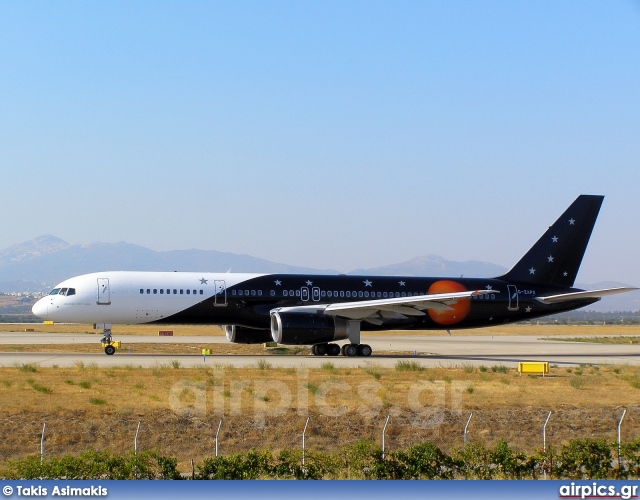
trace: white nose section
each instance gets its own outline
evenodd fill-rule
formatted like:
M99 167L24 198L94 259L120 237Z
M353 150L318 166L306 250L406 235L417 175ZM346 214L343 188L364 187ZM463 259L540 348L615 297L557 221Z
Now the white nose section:
M33 305L32 310L33 314L41 319L46 320L48 315L48 305L47 301L50 298L46 297L39 300Z

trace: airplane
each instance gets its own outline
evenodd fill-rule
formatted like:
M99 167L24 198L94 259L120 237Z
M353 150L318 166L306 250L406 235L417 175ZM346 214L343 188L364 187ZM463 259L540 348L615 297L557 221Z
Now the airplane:
M447 278L400 276L274 274L109 271L87 274L68 279L55 286L48 295L36 302L31 311L38 317L48 321L92 324L103 331L102 344L107 355L115 354L111 333L114 324L207 324L223 326L228 340L233 343L255 344L273 341L283 345L312 345L312 355L371 356L371 346L360 342L361 330L448 330L484 327L528 320L588 306L608 295L630 291L637 288L615 288L586 291L572 287L574 282L604 197L581 194L518 262L504 275L492 278ZM337 342L347 340L341 347Z

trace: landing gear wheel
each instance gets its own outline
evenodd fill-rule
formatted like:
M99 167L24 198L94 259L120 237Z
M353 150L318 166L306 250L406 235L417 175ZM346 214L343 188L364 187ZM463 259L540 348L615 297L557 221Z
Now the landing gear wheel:
M340 351L343 356L347 356L346 352L345 354L346 347L350 344L346 344L342 345L342 346Z
M339 355L341 350L339 345L337 344L328 344L328 350L327 354L330 356L337 356Z
M104 348L105 354L109 355L113 355L114 354L116 350L115 347L111 346L112 345L108 345Z
M319 344L315 345L315 354L319 356L323 356L323 355L327 354L327 350L328 346L327 344Z
M358 346L358 356L368 357L372 354L372 350L370 346L366 344L362 344Z
M344 355L348 356L349 357L353 357L358 355L358 345L356 344L347 344L345 348L344 349Z

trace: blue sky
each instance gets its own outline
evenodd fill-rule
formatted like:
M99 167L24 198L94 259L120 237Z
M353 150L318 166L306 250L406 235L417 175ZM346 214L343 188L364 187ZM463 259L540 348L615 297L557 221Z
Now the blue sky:
M158 250L196 248L245 253L275 261L344 271L393 263L434 252L454 260L484 260L510 267L579 193L607 196L578 280L590 282L611 279L639 285L640 199L640 5L639 1L522 1L261 2L1 2L0 9L0 160L3 190L0 248L48 233L72 243L128 241Z

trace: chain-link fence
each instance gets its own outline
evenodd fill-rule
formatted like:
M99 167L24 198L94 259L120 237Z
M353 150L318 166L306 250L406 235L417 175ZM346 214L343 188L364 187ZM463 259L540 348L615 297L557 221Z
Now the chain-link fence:
M45 457L78 454L88 450L98 450L122 453L133 451L135 446L140 450L152 450L176 458L185 470L191 462L215 455L217 434L219 454L243 453L253 449L268 449L272 451L302 448L302 433L307 416L311 419L306 434L306 450L318 452L334 452L344 446L366 439L381 443L386 414L372 418L353 413L336 416L328 416L311 412L305 416L291 410L274 416L198 416L180 415L168 410L120 416L105 415L103 419L88 418L81 413L49 418L44 414L0 415L0 461L13 460L43 453ZM546 447L556 447L575 439L596 438L617 442L618 428L624 408L589 407L552 409L502 408L493 410L437 411L426 413L397 412L391 415L385 433L385 447L387 451L402 449L429 440L447 453L464 445L464 428L467 423L467 441L481 442L486 446L494 446L501 438L516 450L529 453L543 448L543 428L548 412L552 411L546 429ZM640 406L628 407L621 428L621 442L629 442L640 438Z

